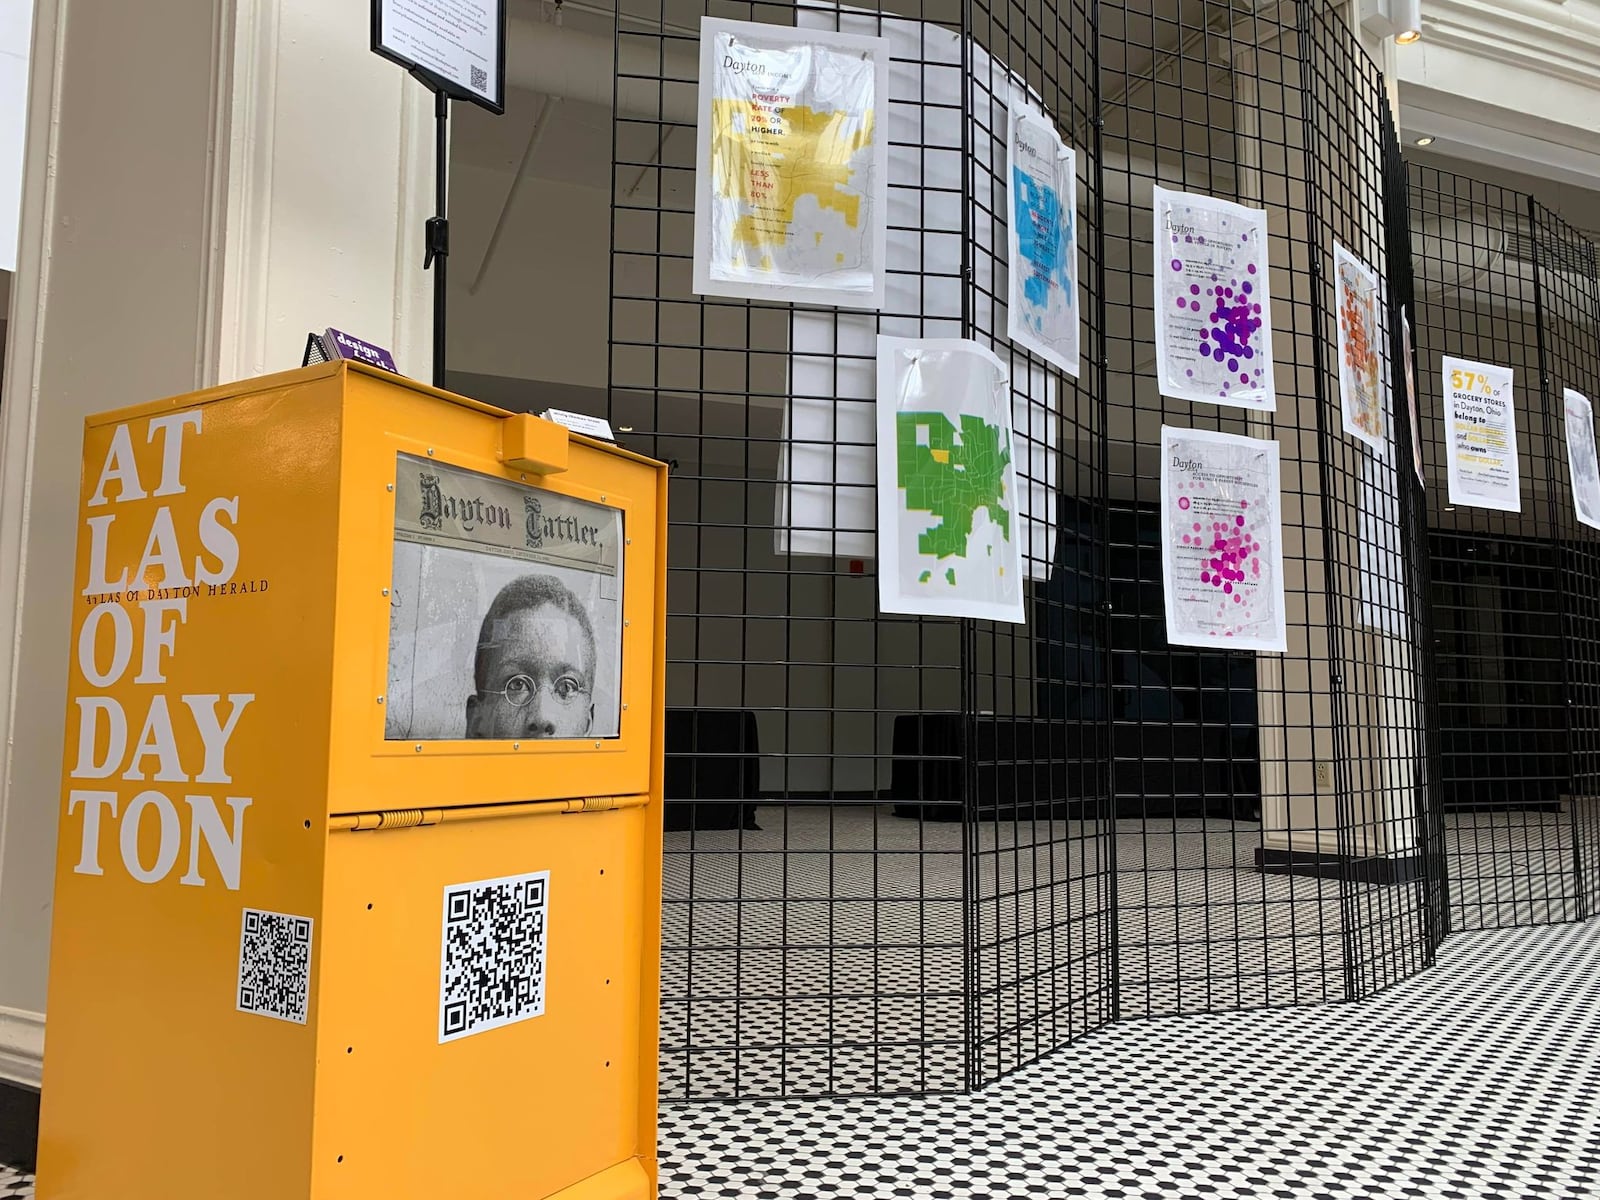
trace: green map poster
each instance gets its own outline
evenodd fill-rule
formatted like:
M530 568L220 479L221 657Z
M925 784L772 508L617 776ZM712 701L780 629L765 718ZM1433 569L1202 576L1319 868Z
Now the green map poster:
M978 344L960 339L907 339L879 336L877 345L878 553L880 609L885 612L977 618L1024 624L1023 572L1009 372L1000 358Z

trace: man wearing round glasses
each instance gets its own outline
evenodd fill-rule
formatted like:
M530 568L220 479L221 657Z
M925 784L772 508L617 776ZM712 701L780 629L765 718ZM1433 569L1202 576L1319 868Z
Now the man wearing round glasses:
M475 694L466 701L466 736L470 738L576 738L588 736L595 711L592 696L597 647L590 617L575 594L554 576L538 575L517 578L501 589L483 619L475 659Z

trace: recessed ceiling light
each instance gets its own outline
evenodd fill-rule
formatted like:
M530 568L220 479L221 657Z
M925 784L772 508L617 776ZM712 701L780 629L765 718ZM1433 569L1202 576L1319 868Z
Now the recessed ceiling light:
M1436 139L1431 135L1426 135L1416 139L1415 144L1420 147L1425 147L1434 143Z
M1397 44L1404 45L1412 44L1420 40L1422 35L1419 29L1403 30L1394 37Z

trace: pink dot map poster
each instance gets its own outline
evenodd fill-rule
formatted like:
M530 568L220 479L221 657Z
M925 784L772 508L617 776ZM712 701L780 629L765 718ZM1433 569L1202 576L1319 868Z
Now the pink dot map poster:
M1279 451L1278 442L1203 430L1163 427L1161 483L1163 573L1167 635L1169 643L1215 649L1286 651Z
M1205 196L1153 188L1156 364L1160 394L1169 398L1267 411L1275 410L1271 300L1268 273L1268 225L1265 211Z

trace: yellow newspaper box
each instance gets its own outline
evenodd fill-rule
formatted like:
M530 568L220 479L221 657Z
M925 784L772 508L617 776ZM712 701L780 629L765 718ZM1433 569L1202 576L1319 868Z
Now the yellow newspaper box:
M614 446L361 366L330 364L110 413L87 421L74 605L39 1164L43 1200L291 1200L296 1197L631 1200L655 1195L666 470Z

